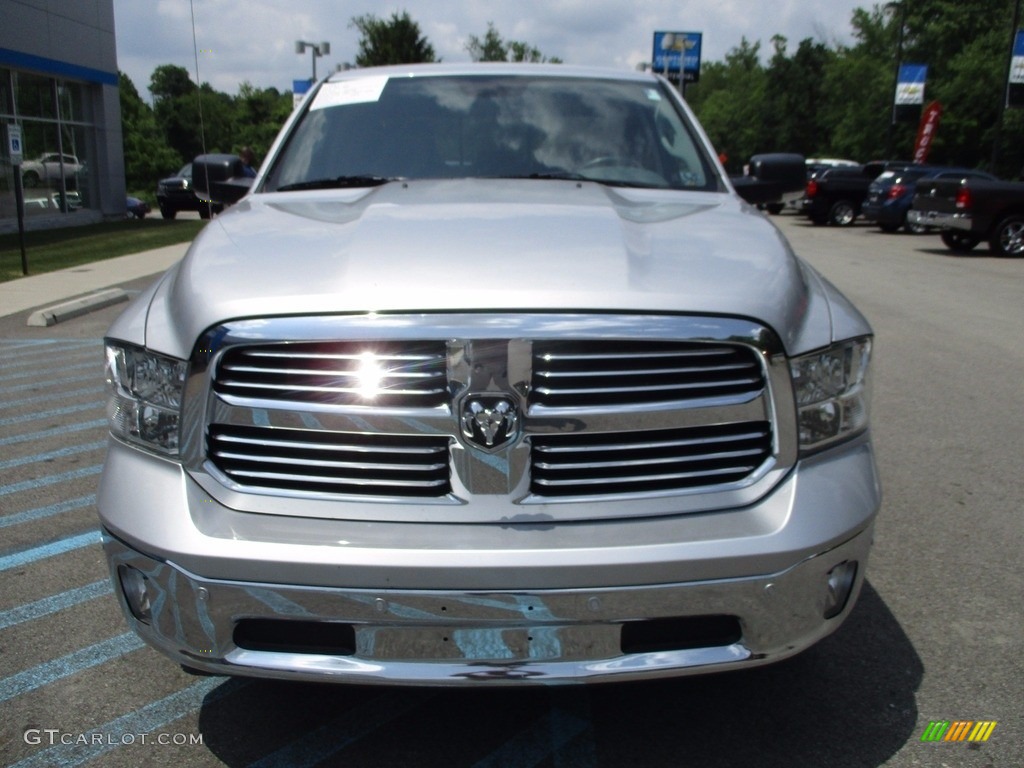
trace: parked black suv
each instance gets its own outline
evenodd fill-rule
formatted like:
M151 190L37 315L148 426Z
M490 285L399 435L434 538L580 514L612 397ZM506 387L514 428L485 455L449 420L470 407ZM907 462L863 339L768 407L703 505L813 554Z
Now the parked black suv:
M187 163L175 176L159 180L157 194L157 201L160 212L164 219L174 219L179 211L198 211L202 219L208 219L213 214L219 214L223 209L222 205L212 203L207 200L202 200L196 195L192 181L192 163Z

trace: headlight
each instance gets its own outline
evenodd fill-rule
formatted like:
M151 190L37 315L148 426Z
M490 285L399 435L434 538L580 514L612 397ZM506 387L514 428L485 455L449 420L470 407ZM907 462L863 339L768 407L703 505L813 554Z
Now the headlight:
M868 402L869 398L868 371L871 346L871 339L857 339L836 344L825 350L792 359L790 366L797 406L800 447L802 451L821 448L866 429L868 422Z
M188 366L187 362L156 354L132 345L108 343L106 347L106 377L110 392L107 409L111 434L123 440L167 455L178 455L179 428L182 397Z

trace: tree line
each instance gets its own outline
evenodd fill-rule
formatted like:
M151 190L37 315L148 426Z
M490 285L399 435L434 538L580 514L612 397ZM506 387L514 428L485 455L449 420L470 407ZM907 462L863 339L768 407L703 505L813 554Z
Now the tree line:
M1021 110L1002 111L1015 0L903 0L853 11L854 44L840 45L805 38L792 51L782 35L771 38L771 55L762 63L761 43L743 39L718 62L703 62L699 82L686 85L685 95L718 151L728 157L727 165L735 172L753 154L778 151L861 160L910 158L918 125L915 116L892 122L897 59L929 65L925 102L940 101L944 114L928 162L985 168L1005 178L1016 178L1024 168L1024 115ZM292 109L292 93L242 83L235 97L216 91L207 83L196 85L183 67L167 63L154 69L148 86L153 106L142 99L132 81L121 72L120 87L127 185L130 190L151 191L158 180L202 152L236 152L249 145L261 159ZM355 63L357 67L438 61L434 49L416 22L404 12L383 20L371 14L355 17L350 22L360 33ZM466 51L472 61L561 62L526 42L504 39L491 23L483 36L469 36Z

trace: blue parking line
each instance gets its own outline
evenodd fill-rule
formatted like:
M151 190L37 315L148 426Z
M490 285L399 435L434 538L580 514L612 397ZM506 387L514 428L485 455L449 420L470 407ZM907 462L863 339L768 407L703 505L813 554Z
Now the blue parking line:
M59 360L60 366L63 367L69 360L77 358L83 360L90 359L94 361L99 361L102 365L103 359L98 349L86 349L79 347L75 349L68 348L50 349L44 353L34 352L28 354L6 351L3 356L4 362L3 370L10 371L20 368L30 367L37 371L44 366L50 366Z
M288 745L250 764L249 768L311 768L319 763L399 717L423 705L437 694L433 692L410 690L402 693L389 692L381 695L332 720L321 727L305 733Z
M566 744L589 727L588 723L555 707L531 726L518 733L489 755L475 764L474 768L526 768L537 765L559 750ZM573 765L591 765L595 763L577 764Z
M0 403L0 409L14 408L44 402L49 402L53 400L56 395L50 394L45 394L13 401L8 401ZM63 399L69 399L86 395L91 395L102 394L106 388L95 385L94 386L68 391L61 391L59 397Z
M100 410L105 406L105 401L96 401L63 408L41 411L14 417L7 417L0 420L0 426L7 426L42 419L66 415L86 410Z
M7 515L0 517L0 528L8 527L38 520L89 506L95 503L96 499L95 493L67 500L46 506Z
M0 703L6 701L95 666L105 663L144 646L143 642L134 632L128 632L23 671L0 681Z
M108 444L104 440L70 446L52 451L6 460L0 462L0 470L3 470L35 463L44 462L77 454L102 449Z
M48 379L15 386L6 386L3 388L5 393L10 393L30 390L34 391L55 386L82 381L97 381L97 376L94 374L84 374L82 375L65 377L58 379Z
M0 486L0 496L7 495L37 488L43 487L98 474L102 471L102 465L95 465L79 469L35 479L23 481L5 486Z
M249 685L251 681L235 678L226 681L222 678L212 677L195 683L190 686L144 706L137 711L112 720L95 728L84 736L83 743L51 746L14 764L9 768L75 768L119 747L122 736L130 734L135 735L158 731L203 706L210 706Z
M96 544L101 543L101 535L98 529L50 543L0 557L0 572L23 566L54 556Z
M102 343L102 339L95 338L83 339L78 339L67 338L63 339L11 339L0 341L0 346L6 346L18 348L27 347L39 347L59 345L65 344L78 346Z
M109 579L104 579L85 586L73 589L8 610L0 612L0 630L43 617L97 598L112 593L112 585Z
M98 370L102 375L103 367L103 361L99 360L91 360L91 361L70 365L61 365L60 368L63 371L75 370L89 367ZM38 378L39 372L38 367L35 367L27 373L19 373L11 375L0 375L0 382L4 382L33 377Z
M52 428L30 433L25 433L4 438L0 438L0 446L12 445L37 440L41 440L71 432L75 432L90 429L106 426L108 422L105 418L65 426Z

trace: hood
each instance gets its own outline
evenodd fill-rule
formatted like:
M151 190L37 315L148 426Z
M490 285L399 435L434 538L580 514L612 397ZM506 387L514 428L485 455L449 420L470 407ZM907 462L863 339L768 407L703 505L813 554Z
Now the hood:
M765 217L729 193L613 189L599 184L556 181L461 180L397 182L370 189L252 194L207 226L157 293L148 316L146 345L185 358L204 329L227 320L287 315L383 312L476 311L599 311L728 315L753 319L774 329L788 348L820 346L830 341L828 314L816 276L797 260L778 230Z

